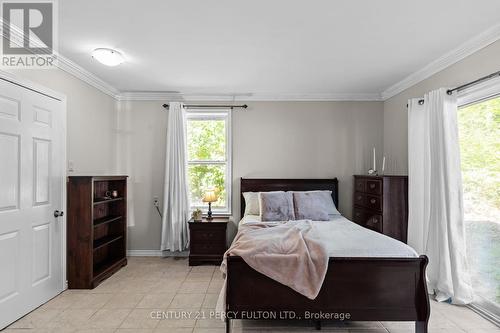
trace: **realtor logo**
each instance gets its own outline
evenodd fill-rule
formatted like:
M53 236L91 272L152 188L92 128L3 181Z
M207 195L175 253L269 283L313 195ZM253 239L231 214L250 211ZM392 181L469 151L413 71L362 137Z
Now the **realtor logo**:
M2 53L2 67L36 68L53 66L55 61L54 50L56 44L55 35L55 5L54 1L47 1L27 2L11 0L2 2Z

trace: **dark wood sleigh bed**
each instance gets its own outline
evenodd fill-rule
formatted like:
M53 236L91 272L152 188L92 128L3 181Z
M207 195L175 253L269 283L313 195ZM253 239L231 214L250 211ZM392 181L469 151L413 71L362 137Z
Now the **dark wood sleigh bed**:
M353 321L415 321L415 332L420 333L427 332L430 307L425 280L425 271L428 260L426 256L415 258L360 258L334 257L330 258L327 274L317 299L311 300L287 287L259 273L246 264L240 256L227 256L226 313L226 332L230 332L231 319L291 319L312 320L320 330L322 320ZM338 179L242 179L240 192L285 191L331 190L334 202L338 207ZM245 208L245 202L241 194L241 217Z

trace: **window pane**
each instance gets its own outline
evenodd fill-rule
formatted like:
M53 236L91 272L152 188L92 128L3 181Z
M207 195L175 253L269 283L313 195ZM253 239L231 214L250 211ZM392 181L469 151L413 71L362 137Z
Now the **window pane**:
M210 120L188 119L187 124L187 140L188 160L193 161L225 161L226 157L226 135L225 120Z
M216 165L210 164L192 164L188 166L188 170L190 190L190 201L192 207L207 207L208 210L208 204L201 201L204 191L207 189L215 187L218 191L219 200L211 205L213 209L226 209L226 197L225 178L226 164L221 164Z
M467 254L476 301L479 305L500 316L500 243L500 98L496 98L462 108L458 111L459 131L463 183Z

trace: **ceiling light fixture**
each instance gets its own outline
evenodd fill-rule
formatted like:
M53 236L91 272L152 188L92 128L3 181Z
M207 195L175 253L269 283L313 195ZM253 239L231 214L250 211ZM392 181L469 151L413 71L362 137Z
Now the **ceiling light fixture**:
M101 63L107 66L116 66L124 62L125 61L123 55L119 52L115 50L107 48L96 48L92 53L92 57Z

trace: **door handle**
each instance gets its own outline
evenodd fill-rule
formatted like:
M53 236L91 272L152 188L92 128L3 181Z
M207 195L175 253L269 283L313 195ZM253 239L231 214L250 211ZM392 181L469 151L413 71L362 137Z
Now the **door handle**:
M60 217L64 216L64 212L63 211L55 210L54 213L54 217Z

